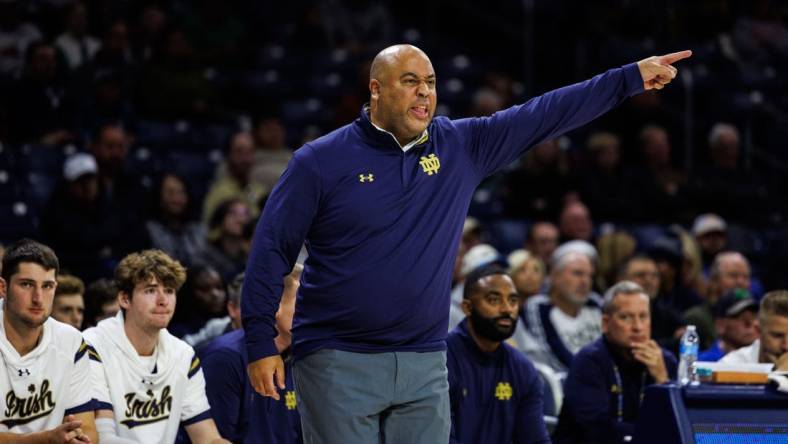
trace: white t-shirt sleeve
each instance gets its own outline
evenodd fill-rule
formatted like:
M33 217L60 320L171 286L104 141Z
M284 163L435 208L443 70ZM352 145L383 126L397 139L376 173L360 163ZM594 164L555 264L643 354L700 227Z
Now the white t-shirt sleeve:
M93 410L91 390L91 372L89 354L90 346L82 339L74 357L74 365L69 382L69 395L67 404L65 414L79 413Z
M210 407L205 390L205 379L201 367L200 359L194 354L191 360L187 376L188 377L181 416L181 422L186 425L198 422L204 419L210 418Z

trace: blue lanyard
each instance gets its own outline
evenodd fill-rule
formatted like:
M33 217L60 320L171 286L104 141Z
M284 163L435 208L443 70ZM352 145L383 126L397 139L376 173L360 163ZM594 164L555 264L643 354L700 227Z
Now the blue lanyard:
M617 393L617 420L619 423L623 422L623 402L624 404L623 391L624 389L621 376L617 365L613 362L613 367L615 382L618 388ZM643 400L646 378L646 372L644 371L641 375L641 384L639 394L639 402Z

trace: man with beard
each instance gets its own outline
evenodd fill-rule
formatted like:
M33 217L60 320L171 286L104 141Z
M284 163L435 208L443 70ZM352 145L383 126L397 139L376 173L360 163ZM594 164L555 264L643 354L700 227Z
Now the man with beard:
M452 424L450 443L500 442L525 443L550 443L543 419L542 381L532 363L518 351L502 341L512 336L518 319L519 298L513 282L504 269L497 266L489 266L475 270L467 277L462 305L466 317L447 337L447 363Z
M675 378L677 366L676 358L669 352L659 347L651 337L651 325L649 297L640 286L630 281L622 281L609 289L604 296L602 323L603 337L581 349L575 357L564 385L565 396L556 431L553 437L555 444L609 444L626 442L633 434L641 400L646 386L655 383L659 384Z
M518 330L527 334L515 334L519 349L528 355L530 359L549 366L556 372L566 372L572 361L572 357L584 346L594 341L600 336L601 304L600 297L591 289L594 273L594 266L589 256L581 251L578 243L578 249L553 256L550 275L550 287L548 293L534 296L528 299L520 315L524 327Z
M4 401L0 414L0 443L98 443L90 394L90 370L87 345L77 330L50 317L56 287L59 262L54 252L48 247L33 241L25 239L10 245L2 261L2 277L0 283L0 361L3 365L0 371L0 395Z

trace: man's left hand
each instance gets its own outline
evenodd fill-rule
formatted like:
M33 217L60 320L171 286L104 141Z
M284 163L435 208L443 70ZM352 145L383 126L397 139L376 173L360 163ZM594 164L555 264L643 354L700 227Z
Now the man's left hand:
M692 51L688 50L682 51L660 56L653 56L642 60L637 63L646 90L656 89L660 90L677 76L677 69L671 65L676 62L689 57L692 55Z
M668 374L666 368L662 351L658 344L653 340L639 343L633 343L631 346L634 359L645 365L650 375L654 378L655 382L659 384L668 381Z

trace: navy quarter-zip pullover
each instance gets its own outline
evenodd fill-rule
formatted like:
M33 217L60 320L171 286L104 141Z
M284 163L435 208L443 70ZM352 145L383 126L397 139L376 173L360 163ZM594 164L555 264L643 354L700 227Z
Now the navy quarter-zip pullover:
M447 336L447 364L452 420L450 444L492 443L541 444L550 442L543 418L543 387L539 374L531 362L522 353L503 342L494 353L486 353L480 350L468 331L467 317Z
M364 353L444 350L448 321L451 276L462 227L474 189L487 176L519 157L531 146L585 124L619 104L622 100L643 90L643 81L636 63L606 72L586 81L556 90L487 117L453 120L436 116L416 145L405 152L391 135L373 127L364 108L357 120L299 148L269 197L255 232L243 289L242 312L250 363L267 356L276 355L274 319L282 290L283 277L291 271L303 243L308 252L298 294L293 329L293 352L296 360L314 351L325 348Z

